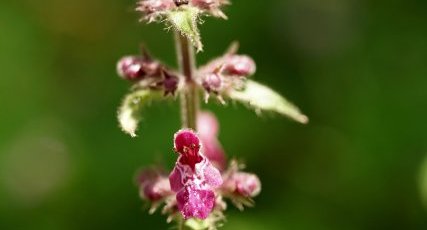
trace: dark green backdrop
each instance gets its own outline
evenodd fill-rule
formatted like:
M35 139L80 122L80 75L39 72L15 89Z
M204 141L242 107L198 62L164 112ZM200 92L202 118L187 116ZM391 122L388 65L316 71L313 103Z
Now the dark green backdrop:
M252 112L239 105L220 106L209 105L221 121L221 140L228 154L245 160L249 170L258 173L263 183L263 190L257 201L256 208L241 213L230 207L225 229L330 230L427 229L427 162L421 168L427 156L427 0L370 1L366 0L235 0L226 10L230 20L207 19L201 29L206 51L197 57L200 64L223 52L232 40L240 40L242 53L250 54L257 61L258 71L254 78L269 85L296 103L311 119L310 125L303 126L277 116L264 116L260 119ZM146 110L139 138L131 139L119 130L116 120L116 108L130 85L118 78L115 72L115 63L122 55L136 53L140 42L144 42L154 55L175 66L175 56L171 32L164 31L161 25L143 25L138 23L138 14L133 12L134 0L0 0L0 230L149 229L166 229L165 219L159 215L148 216L139 197L132 178L137 169L155 162L171 167L175 157L172 152L172 134L179 128L178 103L155 104Z

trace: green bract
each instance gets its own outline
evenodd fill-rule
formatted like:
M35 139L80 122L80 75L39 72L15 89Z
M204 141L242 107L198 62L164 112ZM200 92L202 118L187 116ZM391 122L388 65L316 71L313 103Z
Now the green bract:
M159 92L146 89L141 90L137 90L130 93L125 97L118 111L118 118L119 124L122 130L127 133L133 137L136 137L136 131L138 127L138 124L141 119L141 111L144 105L151 101L152 99L161 97L161 93Z
M171 10L167 12L167 20L175 30L176 30L184 36L187 37L196 48L198 52L203 50L203 46L197 24L199 20L199 16L201 12L198 8L189 6L181 6L181 7Z
M248 80L242 90L229 90L226 95L230 98L248 105L254 109L258 113L262 111L268 111L275 112L293 119L299 122L304 124L308 122L308 117L301 113L299 109L279 94L266 86L251 80Z

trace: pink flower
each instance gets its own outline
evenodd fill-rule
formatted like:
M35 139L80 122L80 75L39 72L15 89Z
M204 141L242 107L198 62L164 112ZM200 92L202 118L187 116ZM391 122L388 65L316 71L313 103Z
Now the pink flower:
M220 8L224 5L230 4L228 0L190 0L191 5L195 6L202 10L209 12L212 15L216 17L220 17L225 19L227 18L225 14L222 12Z
M221 175L219 172L201 152L201 144L199 138L192 130L185 129L175 133L174 143L175 151L180 154L174 168L169 177L170 186L173 191L177 193L176 197L178 207L185 219L193 217L204 219L209 215L214 207L215 201L215 194L213 190L218 187L223 183Z
M222 81L221 76L217 73L210 73L206 75L205 75L202 82L202 85L207 92L209 92L218 93L221 89L222 85Z
M248 56L244 55L233 55L229 57L228 56L227 60L224 65L225 65L224 69L225 75L229 75L246 77L254 74L256 70L256 66L254 61L253 60L253 59Z
M226 159L224 151L218 139L219 126L218 122L216 118L213 113L207 112L199 112L197 119L197 128L200 139L203 144L202 146L202 150L204 154L217 168L221 170L221 171L225 169L226 165Z
M152 202L158 201L172 194L171 188L167 177L161 170L155 169L148 169L143 171L142 171L138 177L138 181L140 189L140 194L141 198L148 200Z
M257 195L258 195L261 190L261 184L259 178L254 174L243 172L236 171L234 172L233 172L225 178L225 181L223 185L224 190L228 193L235 195L246 197L253 197Z
M237 45L232 45L228 51L222 56L211 61L200 68L197 73L198 77L198 84L205 89L205 100L207 101L211 95L215 95L220 102L225 103L222 97L228 90L242 89L246 83L246 78L254 74L256 70L256 65L252 58L246 55L237 55Z
M117 71L119 76L127 80L140 80L146 77L156 77L160 75L161 65L157 62L142 56L124 56L117 64Z
M145 15L145 19L151 22L157 19L162 13L175 7L175 4L173 0L142 0L138 2L138 6L136 10L141 12Z
M166 15L168 11L175 9L183 5L189 5L197 8L202 12L207 13L215 17L227 18L220 8L224 5L230 4L227 0L139 0L136 10L143 13L145 21L151 22L162 19Z

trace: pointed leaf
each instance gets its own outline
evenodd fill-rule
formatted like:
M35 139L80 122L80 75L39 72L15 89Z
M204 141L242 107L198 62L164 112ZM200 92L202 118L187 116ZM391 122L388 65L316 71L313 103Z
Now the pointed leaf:
M249 105L249 106L254 108L256 112L266 111L270 111L278 113L291 118L299 122L304 124L308 122L308 117L301 113L299 109L279 94L266 86L251 80L247 80L244 90L230 90L227 96L234 100L236 100Z
M167 19L174 29L180 32L184 36L188 38L196 48L198 52L202 51L203 47L199 31L197 25L199 18L200 11L197 8L189 6L182 6L174 10L170 10L172 11L167 12Z
M141 118L141 110L145 104L153 99L153 98L158 97L159 93L154 91L143 89L145 90L139 90L132 92L125 97L118 111L118 118L119 124L122 130L133 137L136 137L136 131L138 127L138 124Z

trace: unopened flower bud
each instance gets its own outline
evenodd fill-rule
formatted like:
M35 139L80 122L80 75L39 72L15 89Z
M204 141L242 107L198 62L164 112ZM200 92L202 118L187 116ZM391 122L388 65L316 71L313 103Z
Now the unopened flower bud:
M219 1L217 0L193 0L191 1L192 5L193 5L202 9L208 10L212 7L216 5L216 7L218 7Z
M229 4L228 0L190 0L191 5L192 5L199 8L200 9L208 12L212 15L216 17L220 17L225 19L227 18L225 14L221 11L221 7L224 5Z
M148 169L140 173L138 180L139 185L140 189L140 197L149 201L154 202L162 199L169 195L173 194L172 193L169 182L167 176L162 173L158 170L154 169Z
M120 77L125 79L134 81L143 79L147 76L151 77L155 77L160 76L161 66L159 62L145 56L126 56L119 60L117 67L117 71Z
M259 194L259 193L261 189L261 184L259 178L254 174L242 172L233 172L225 181L223 186L227 192L237 195L245 197L253 197Z
M224 70L227 75L244 76L249 76L254 74L256 70L256 65L253 59L248 56L244 55L234 55L230 57L229 57L225 64L224 69Z
M136 10L141 12L148 16L148 15L157 13L158 12L169 10L175 6L173 0L141 0L138 4L138 6Z
M202 142L202 150L205 156L210 160L212 164L220 170L224 170L226 165L226 159L224 151L217 137L219 128L218 122L216 118L213 113L207 112L200 112L197 117L197 128L200 138Z
M119 61L117 65L117 71L120 77L121 77L128 80L137 80L143 78L146 74L143 68L143 64L142 59L136 56L126 56L119 60Z
M217 93L221 90L222 86L222 81L221 76L217 73L210 73L203 77L202 85L205 89L206 91L210 93L211 92Z

